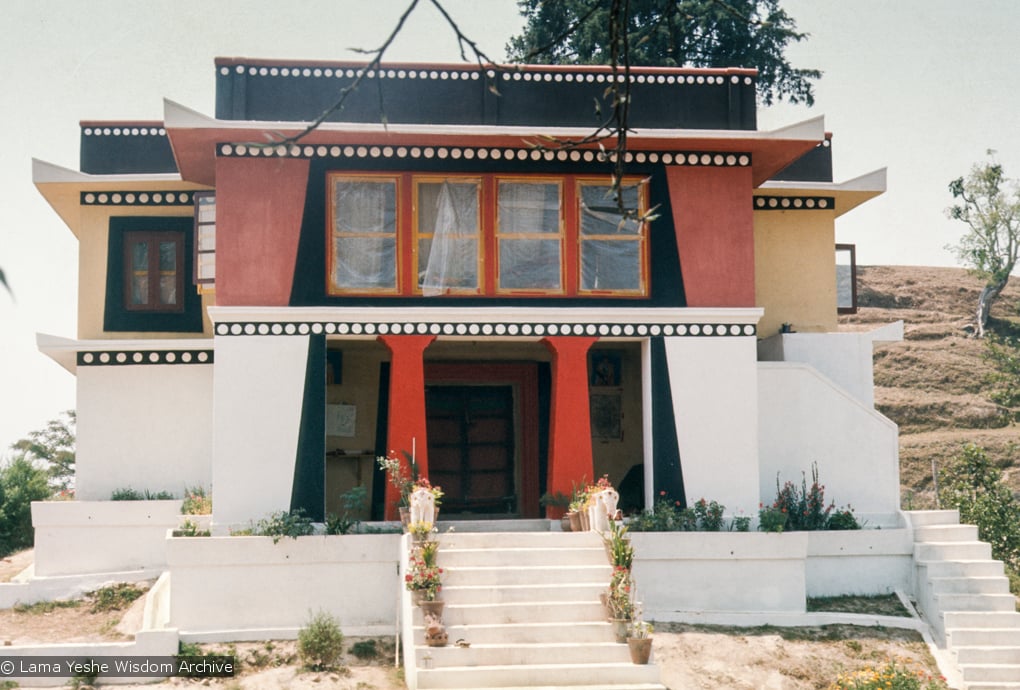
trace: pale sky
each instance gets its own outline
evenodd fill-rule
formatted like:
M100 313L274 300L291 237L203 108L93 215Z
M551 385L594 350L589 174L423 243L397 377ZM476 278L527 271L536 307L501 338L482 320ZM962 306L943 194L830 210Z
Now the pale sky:
M161 119L163 97L213 116L215 56L305 59L365 59L349 49L377 47L390 31L410 0L304 0L292 3L263 0L5 0L3 22L7 27L0 51L1 131L5 134L0 161L0 207L8 221L0 226L0 260L16 299L0 291L0 451L74 404L74 377L36 350L35 333L76 336L77 241L31 184L32 157L77 170L80 119ZM889 191L837 221L837 241L857 243L860 264L955 265L944 245L957 241L964 227L942 212L952 201L946 186L994 148L1008 175L1020 177L1020 55L1013 46L1020 31L1020 3L1013 0L782 0L781 4L811 38L787 52L794 66L824 70L814 108L781 106L759 114L759 129L773 129L823 114L833 138L835 180L844 181L882 167L889 168ZM514 0L442 0L461 28L495 59L503 59L505 43L522 26ZM427 0L422 0L388 55L390 60L444 62L459 61L457 43Z

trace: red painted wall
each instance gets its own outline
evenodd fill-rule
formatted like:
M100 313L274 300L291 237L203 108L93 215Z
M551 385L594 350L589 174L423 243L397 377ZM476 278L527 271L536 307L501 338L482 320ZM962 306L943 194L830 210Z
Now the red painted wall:
M310 160L272 157L267 159L223 158L217 160L216 185L217 198L216 279L216 301L218 305L283 306L289 304L299 241Z
M666 169L687 307L751 307L755 305L754 250L752 180L752 167L711 167L671 166Z

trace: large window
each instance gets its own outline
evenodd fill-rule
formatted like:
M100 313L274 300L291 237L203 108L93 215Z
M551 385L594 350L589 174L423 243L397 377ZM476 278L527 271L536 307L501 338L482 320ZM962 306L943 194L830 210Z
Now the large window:
M606 178L583 178L575 176L421 175L351 175L332 172L328 177L329 200L328 253L329 294L340 295L392 294L397 295L577 296L581 295L644 296L648 294L648 223L637 219L647 208L646 191L637 178L625 180L621 209Z
M331 178L331 244L329 274L331 293L356 291L371 292L397 292L397 204L398 184L396 179L376 178L353 178L336 176Z
M644 223L639 220L645 206L641 201L641 188L635 185L620 187L618 199L610 185L579 182L581 292L601 292L605 291L643 294L645 289L645 241Z

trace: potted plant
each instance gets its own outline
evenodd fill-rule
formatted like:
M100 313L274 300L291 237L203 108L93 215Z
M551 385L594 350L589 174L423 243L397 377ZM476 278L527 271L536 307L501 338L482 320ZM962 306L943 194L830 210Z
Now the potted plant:
M412 556L409 560L409 569L405 576L405 586L407 590L411 591L416 604L423 602L438 601L441 590L441 581L443 569L434 564L428 565L420 550L418 554Z
M649 624L639 619L631 622L627 636L627 642L631 659L634 664L648 664L650 657L652 645L652 639L651 634L654 628Z
M633 588L629 569L617 565L614 571L606 596L605 602L609 610L609 620L613 625L614 634L618 643L625 643L628 633L628 629L634 617L635 609L633 598Z
M407 528L413 539L416 544L420 544L428 541L429 537L435 530L434 523L426 521L416 521L408 524Z

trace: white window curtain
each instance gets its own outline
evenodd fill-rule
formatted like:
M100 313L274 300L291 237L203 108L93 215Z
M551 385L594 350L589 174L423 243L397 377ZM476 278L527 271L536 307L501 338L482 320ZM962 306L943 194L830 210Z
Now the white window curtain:
M440 187L435 210L435 225L424 270L421 276L422 295L429 296L441 295L452 289L478 288L478 189L476 183L457 183L443 182Z
M581 188L581 290L639 290L641 286L641 256L642 224L635 217L626 217L620 210L609 186L595 185L586 185ZM624 208L638 212L638 187L626 187L621 190Z
M342 181L336 184L334 190L334 259L333 284L340 288L393 288L396 284L396 247L395 218L396 191L394 182Z
M502 182L499 186L498 204L499 224L499 285L501 289L559 289L562 283L561 279L560 200L559 185L550 183L530 183Z

